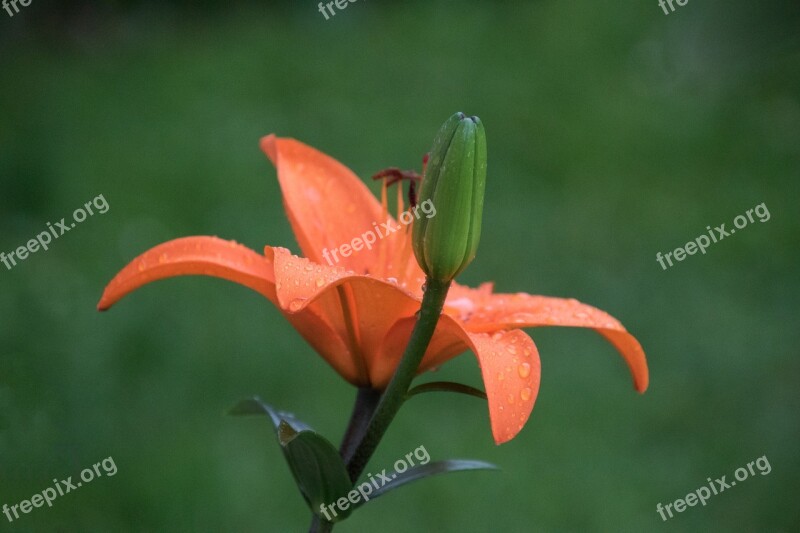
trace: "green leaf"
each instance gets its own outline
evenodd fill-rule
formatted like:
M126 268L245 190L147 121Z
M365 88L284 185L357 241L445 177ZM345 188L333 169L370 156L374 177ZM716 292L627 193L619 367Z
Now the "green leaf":
M387 483L376 490L369 495L369 500L361 499L350 508L351 511L378 497L383 495L392 490L396 489L409 483L429 477L452 472L479 470L499 470L499 467L490 463L474 460L464 460L455 459L432 462L424 465L418 465L402 473L393 474L391 482ZM355 485L356 490L365 483Z
M288 441L282 445L291 470L312 512L319 514L321 506L335 503L338 499L346 496L352 485L346 467L337 450L329 441L319 434L312 431L305 430L291 435ZM338 514L332 521L339 521L345 519L352 511L352 507L345 510L338 509ZM288 428L288 424L283 427Z
M415 395L430 392L450 392L464 394L487 400L487 396L485 392L473 387L458 383L450 382L430 382L413 387L407 392L406 399L407 399Z
M285 421L297 432L304 430L313 430L310 426L296 418L294 414L287 412L278 410L266 403L258 397L250 398L239 403L228 411L229 415L236 416L259 415L267 414L271 418L274 429L277 436L281 420Z
M346 467L338 451L330 442L292 414L278 410L256 397L241 402L230 410L229 414L237 416L246 415L265 414L270 417L276 436L298 487L302 495L312 512L319 515L321 505L333 504L338 499L346 495L352 486ZM349 515L353 508L345 510L337 509L338 514L333 521L341 521Z

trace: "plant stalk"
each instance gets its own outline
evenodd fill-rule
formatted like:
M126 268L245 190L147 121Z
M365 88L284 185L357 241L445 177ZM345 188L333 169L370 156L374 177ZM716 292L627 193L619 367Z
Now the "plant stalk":
M408 344L392 379L381 397L364 435L347 463L348 472L353 483L357 481L404 401L407 392L432 338L447 296L451 281L440 281L428 277L420 310Z

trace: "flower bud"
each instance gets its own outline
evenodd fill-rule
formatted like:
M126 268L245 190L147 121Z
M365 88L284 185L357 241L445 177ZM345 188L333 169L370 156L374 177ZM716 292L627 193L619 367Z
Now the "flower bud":
M475 257L480 235L487 164L486 138L483 125L477 117L467 117L462 113L456 113L443 124L435 139L421 185L418 203L432 202L436 210L436 216L418 219L413 226L413 248L418 262L424 272L431 278L443 281L449 281L462 272Z

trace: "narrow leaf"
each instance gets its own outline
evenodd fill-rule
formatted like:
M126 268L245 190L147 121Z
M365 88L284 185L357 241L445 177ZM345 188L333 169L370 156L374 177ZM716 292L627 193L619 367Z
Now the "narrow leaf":
M329 505L348 493L352 485L345 465L338 451L330 442L292 414L278 410L256 397L238 403L228 413L235 416L250 415L268 415L285 458L299 490L312 512L319 514L321 505ZM344 520L350 513L353 508L339 512L334 521Z
M279 430L281 420L285 421L297 432L305 430L314 431L309 425L297 419L294 414L284 411L277 410L256 396L242 401L228 411L229 415L236 416L259 415L265 414L269 416L276 434L280 439Z
M455 459L432 462L424 465L418 465L402 473L393 474L392 481L384 485L370 494L369 501L385 494L390 491L415 481L445 473L476 470L499 470L499 467L490 463L476 460L464 460ZM350 510L357 508L366 503L366 500L361 499L357 503L353 504Z
M486 393L476 388L463 384L451 382L430 382L413 387L407 392L406 399L418 394L430 392L450 392L468 395L483 399L487 399Z

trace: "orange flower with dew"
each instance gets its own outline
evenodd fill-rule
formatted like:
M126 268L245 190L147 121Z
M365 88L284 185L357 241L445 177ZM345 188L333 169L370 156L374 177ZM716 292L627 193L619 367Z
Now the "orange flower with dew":
M285 248L266 246L263 256L233 241L207 236L186 237L163 243L140 255L116 275L105 289L97 308L104 311L133 290L151 282L175 276L204 275L227 279L255 290L270 300L307 342L345 379L357 387L385 388L391 378L409 338L420 305L425 277L412 252L411 226L401 226L389 212L385 180L380 203L354 173L334 159L296 140L269 135L261 140L261 147L276 167L287 215L304 257L298 257ZM648 385L648 370L644 352L636 339L614 318L602 311L574 300L524 294L494 294L492 283L484 283L475 289L453 283L433 338L417 372L421 374L470 349L477 357L486 391L493 436L498 444L508 441L520 431L532 411L540 384L540 359L535 343L521 328L544 326L565 326L591 328L608 340L621 354L632 373L634 388L643 393ZM353 238L380 227L397 229L365 248L355 251L332 267L322 254L351 242ZM404 211L402 192L398 186L397 214Z

